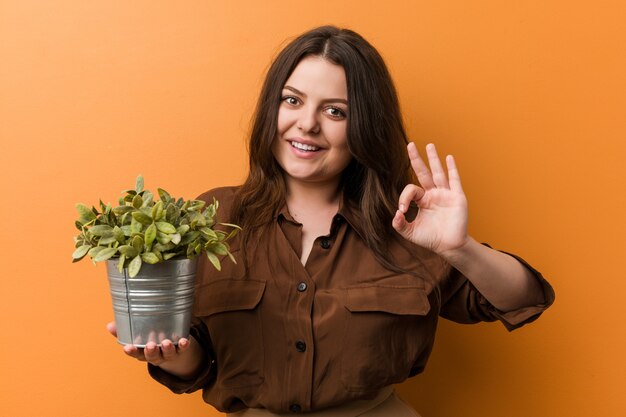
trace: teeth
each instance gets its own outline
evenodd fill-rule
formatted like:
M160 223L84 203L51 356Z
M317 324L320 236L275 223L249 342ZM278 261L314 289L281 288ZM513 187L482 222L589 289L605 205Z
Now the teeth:
M314 146L300 143L293 141L292 140L291 145L294 147L301 150L308 151L316 151L320 149L319 147Z

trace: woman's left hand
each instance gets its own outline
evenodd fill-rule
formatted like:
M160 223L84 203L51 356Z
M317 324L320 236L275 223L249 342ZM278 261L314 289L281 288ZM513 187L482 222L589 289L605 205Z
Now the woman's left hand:
M470 239L467 233L467 225L468 217L467 200L461 186L460 177L453 157L449 154L446 159L447 175L444 170L434 145L429 143L426 147L430 170L418 153L415 144L411 142L407 148L412 167L416 174L421 187L411 183L405 187L399 198L399 207L393 219L392 224L399 234L409 241L443 255L447 252L463 247ZM415 201L419 209L417 216L413 221L408 222L405 217L411 201Z

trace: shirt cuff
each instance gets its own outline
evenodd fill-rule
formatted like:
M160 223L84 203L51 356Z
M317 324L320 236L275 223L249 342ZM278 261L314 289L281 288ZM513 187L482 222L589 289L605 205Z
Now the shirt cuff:
M534 305L522 307L517 309L505 312L501 311L496 308L484 297L481 294L478 301L493 317L501 322L509 332L537 319L546 309L552 305L555 299L555 293L553 288L538 270L534 268L519 256L507 252L501 251L511 256L520 262L524 267L528 269L537 280L541 286L543 291L544 299L542 303Z

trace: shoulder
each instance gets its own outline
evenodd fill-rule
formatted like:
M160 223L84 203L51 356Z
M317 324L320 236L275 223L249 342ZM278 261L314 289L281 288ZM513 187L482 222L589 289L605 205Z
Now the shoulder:
M196 197L197 200L202 200L208 203L212 202L213 198L217 199L220 203L220 204L229 202L233 200L236 193L241 186L222 186L224 187L219 187L208 190Z
M231 208L237 192L241 186L225 186L211 189L199 195L196 199L204 201L208 204L213 203L214 199L219 202L218 216L223 218L219 221L228 221L222 217L230 217Z

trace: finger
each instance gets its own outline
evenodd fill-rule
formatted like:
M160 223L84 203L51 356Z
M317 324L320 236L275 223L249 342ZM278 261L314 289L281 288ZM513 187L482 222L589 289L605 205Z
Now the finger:
M170 340L166 339L162 341L161 346L161 353L164 360L170 360L174 358L177 354L177 350L175 345L170 341Z
M145 361L146 360L144 354L143 349L137 348L136 346L128 344L124 346L124 352L129 356L141 361Z
M427 155L434 184L439 188L449 188L448 180L438 155L434 144L431 143L426 146Z
M413 184L408 184L403 190L400 195L399 200L399 209L403 214L407 212L411 201L418 201L422 198L425 193L424 189Z
M459 173L453 156L449 154L446 158L446 163L448 170L448 175L450 187L451 191L463 192Z
M107 330L114 336L117 337L117 332L116 325L114 321L107 323L106 328L107 326Z
M181 353L187 350L189 347L191 340L186 338L180 338L178 344L178 349L179 353Z
M144 351L145 359L149 362L153 364L158 364L162 362L161 352L159 348L155 342L151 341L146 344Z
M427 190L435 187L430 171L421 157L414 143L410 142L407 146L407 149L411 164L414 171L420 184L423 188Z

